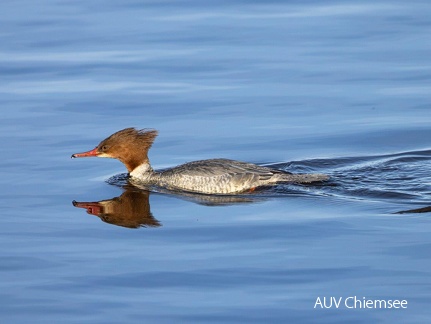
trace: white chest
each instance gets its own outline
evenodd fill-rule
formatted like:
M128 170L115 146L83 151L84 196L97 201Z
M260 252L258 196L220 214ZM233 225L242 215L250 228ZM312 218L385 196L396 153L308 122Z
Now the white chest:
M145 180L149 178L152 174L153 173L153 169L151 168L150 164L146 163L143 163L130 172L130 176L141 180Z

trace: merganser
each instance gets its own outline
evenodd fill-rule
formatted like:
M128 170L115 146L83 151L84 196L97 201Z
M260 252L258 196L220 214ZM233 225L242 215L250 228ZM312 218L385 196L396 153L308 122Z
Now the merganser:
M172 190L178 190L209 194L235 194L253 190L258 187L274 185L278 183L308 183L326 181L329 177L323 174L294 174L284 171L249 163L226 159L212 159L196 161L183 164L179 166L163 170L155 171L150 164L148 153L158 132L152 129L146 129L138 130L134 128L127 128L113 134L102 141L94 149L87 152L73 154L71 158L88 157L101 157L118 159L126 166L131 180Z

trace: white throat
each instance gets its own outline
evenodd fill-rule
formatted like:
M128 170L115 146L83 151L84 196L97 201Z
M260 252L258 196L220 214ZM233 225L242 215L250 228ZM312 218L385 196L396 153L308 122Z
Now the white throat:
M142 179L146 179L152 175L153 171L150 164L144 162L129 173L131 177L136 178Z

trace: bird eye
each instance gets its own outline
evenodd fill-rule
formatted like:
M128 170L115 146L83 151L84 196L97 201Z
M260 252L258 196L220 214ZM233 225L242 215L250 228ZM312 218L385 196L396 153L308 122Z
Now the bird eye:
M101 151L105 151L109 148L108 147L107 145L103 145L101 149L103 150Z

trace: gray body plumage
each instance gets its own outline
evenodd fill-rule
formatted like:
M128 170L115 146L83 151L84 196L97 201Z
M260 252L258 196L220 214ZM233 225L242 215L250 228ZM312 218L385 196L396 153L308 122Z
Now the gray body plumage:
M273 185L280 182L301 183L308 183L327 180L328 176L321 174L294 174L249 163L225 159L211 159L191 162L169 169L158 171L148 170L136 178L141 181L158 186L170 189L181 190L211 194L225 194L240 193L260 186Z

